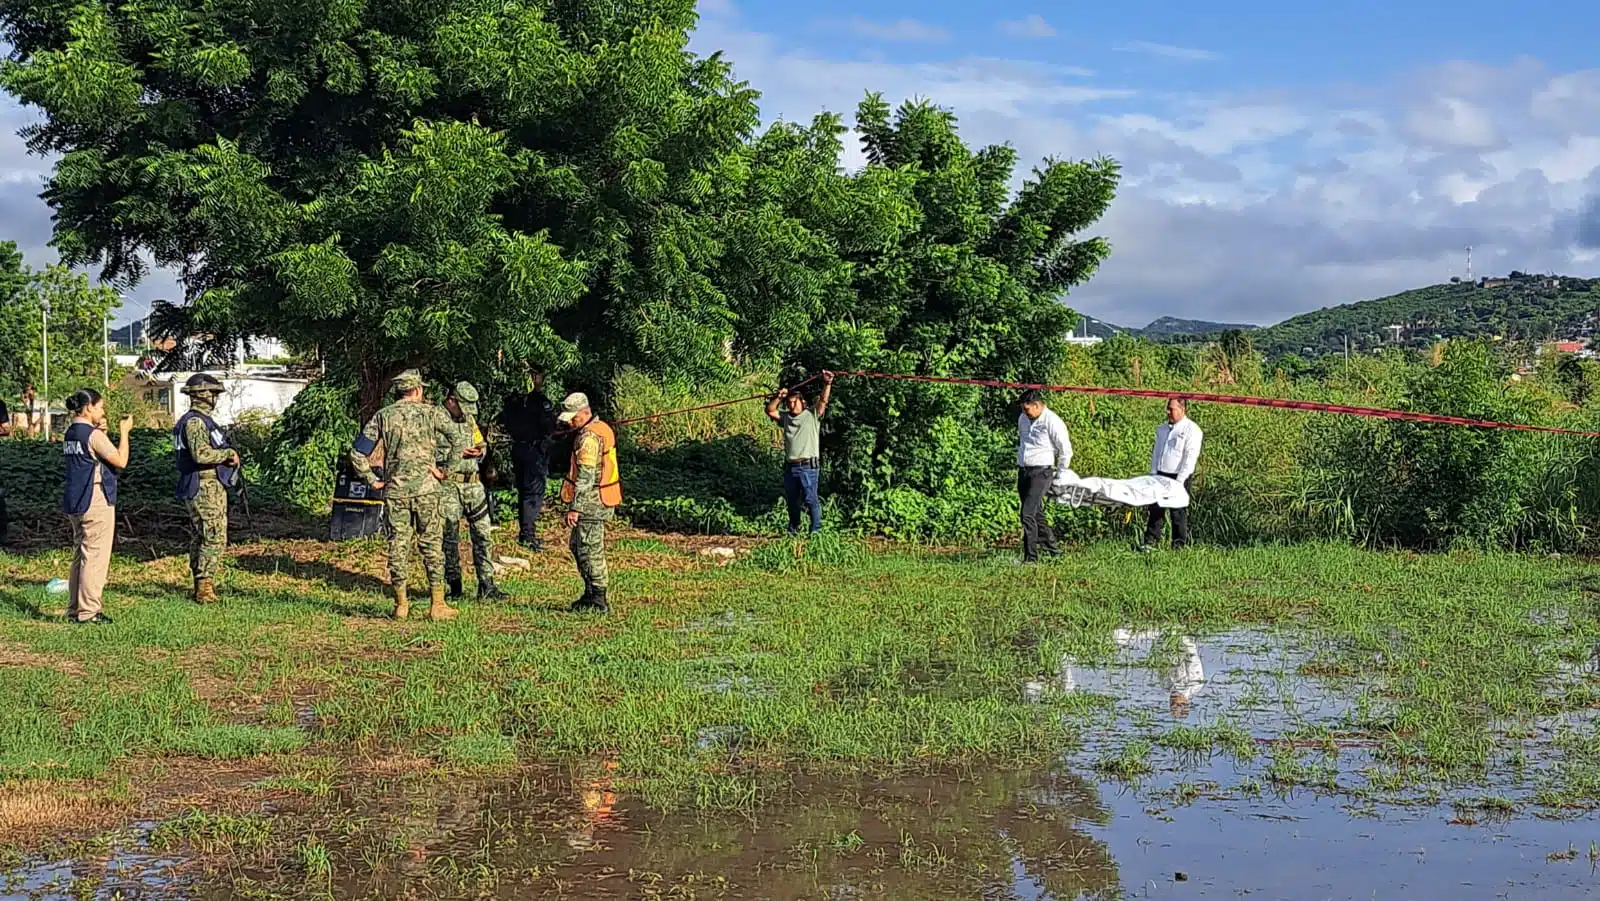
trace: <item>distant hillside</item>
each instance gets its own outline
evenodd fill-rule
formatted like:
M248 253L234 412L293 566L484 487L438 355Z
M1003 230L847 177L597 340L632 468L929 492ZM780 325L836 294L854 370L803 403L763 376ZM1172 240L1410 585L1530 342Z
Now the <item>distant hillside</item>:
M1154 340L1177 336L1205 335L1230 330L1255 330L1257 326L1250 324L1232 324L1167 317L1162 317L1135 331L1137 335Z
M1107 338L1117 334L1125 334L1157 341L1177 336L1203 335L1233 329L1250 330L1258 327L1246 324L1236 325L1170 317L1161 317L1141 328L1130 328L1117 325L1080 313L1081 321L1073 332L1074 336Z
M1127 328L1103 321L1087 315L1080 313L1080 321L1071 334L1077 337L1090 337L1107 338L1116 334L1131 333L1135 331Z
M1343 350L1346 334L1352 349L1374 349L1387 343L1418 349L1444 338L1465 337L1546 340L1578 336L1583 330L1593 328L1600 312L1600 279L1538 276L1515 272L1506 278L1469 283L1439 284L1378 299L1332 307L1296 316L1252 334L1254 347L1270 356L1292 353L1314 356Z

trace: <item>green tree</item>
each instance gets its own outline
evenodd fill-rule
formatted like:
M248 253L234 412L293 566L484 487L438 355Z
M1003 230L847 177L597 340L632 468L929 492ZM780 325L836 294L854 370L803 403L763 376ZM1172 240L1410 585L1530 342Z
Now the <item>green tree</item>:
M799 217L830 240L848 266L849 290L819 291L824 314L789 361L808 373L825 368L1040 382L1066 358L1066 335L1077 318L1058 298L1090 276L1110 249L1105 239L1081 236L1103 213L1115 193L1119 169L1109 158L1082 162L1048 160L1012 194L1015 151L1003 145L973 150L961 140L953 114L925 102L909 102L895 111L873 93L858 107L856 122L869 164L856 175L811 172L822 209ZM975 388L876 380L841 385L835 408L835 476L861 525L926 534L954 510L1003 470L1016 406L1008 394Z
M104 363L103 329L106 317L121 304L115 290L91 284L87 276L57 265L36 271L25 265L13 242L0 242L0 396L17 397L30 383L43 393L43 305L50 304L49 329L50 401L57 402L79 387L102 385Z
M402 366L424 365L439 379L516 368L527 359L602 392L620 363L657 373L722 374L728 342L764 347L773 331L796 330L781 303L813 292L784 284L809 272L768 273L762 316L750 315L758 280L720 284L717 265L731 241L742 259L788 260L786 222L770 210L728 217L752 177L747 141L759 120L754 95L719 57L697 58L686 51L695 0L521 2L517 0L133 0L8 0L0 5L0 27L15 51L0 80L46 119L27 134L31 150L62 155L44 194L58 212L55 243L69 264L102 263L107 277L129 284L145 272L140 251L182 272L186 301L160 316L179 336L202 335L217 354L250 335L272 335L322 356L365 385L368 403L385 377Z

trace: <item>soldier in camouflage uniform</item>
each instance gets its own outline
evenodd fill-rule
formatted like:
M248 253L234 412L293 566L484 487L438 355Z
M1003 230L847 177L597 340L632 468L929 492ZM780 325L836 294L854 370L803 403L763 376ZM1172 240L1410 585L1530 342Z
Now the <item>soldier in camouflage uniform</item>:
M595 417L584 394L574 393L564 399L559 421L577 430L568 474L563 484L562 499L567 506L566 523L572 531L569 545L579 572L585 584L585 591L570 607L575 612L608 612L608 572L604 554L604 529L621 500L621 488L617 465L615 437L609 425Z
M508 596L495 584L492 566L492 524L487 493L479 472L486 444L476 420L479 395L470 383L463 381L456 385L445 406L450 415L455 438L440 445L439 465L446 475L441 497L444 565L451 599L463 597L459 542L460 524L464 518L469 525L474 567L478 582L479 600L504 600Z
M407 582L412 542L418 542L430 589L429 618L438 621L454 619L459 611L446 605L439 488L444 475L435 462L440 441L452 441L456 433L446 414L424 401L422 376L415 370L407 370L395 378L393 384L396 401L378 411L355 441L349 458L358 476L374 488L385 491L384 509L388 533L388 566L395 602L394 617L405 620L409 613ZM370 456L381 443L383 450L383 478L375 475Z
M214 421L216 403L223 390L222 382L209 374L199 373L190 378L181 391L190 398L190 408L173 427L173 439L178 475L176 495L186 506L191 521L192 535L190 559L194 587L193 600L201 605L218 603L214 580L226 549L229 505L228 489L234 486L241 460Z

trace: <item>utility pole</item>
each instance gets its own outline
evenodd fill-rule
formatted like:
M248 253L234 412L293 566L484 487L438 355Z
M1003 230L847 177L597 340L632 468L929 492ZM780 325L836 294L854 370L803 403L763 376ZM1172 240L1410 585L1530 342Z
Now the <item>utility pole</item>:
M103 358L104 384L106 388L110 389L110 360L111 356L109 340L109 322L111 313L107 311L103 316Z
M1473 280L1473 263L1472 258L1473 248L1469 245L1466 249L1467 253L1466 260L1466 281L1470 284Z
M42 324L41 338L42 342L43 406L43 437L48 441L50 436L50 391L49 368L49 351L48 330L51 307L49 300L44 299L41 306Z

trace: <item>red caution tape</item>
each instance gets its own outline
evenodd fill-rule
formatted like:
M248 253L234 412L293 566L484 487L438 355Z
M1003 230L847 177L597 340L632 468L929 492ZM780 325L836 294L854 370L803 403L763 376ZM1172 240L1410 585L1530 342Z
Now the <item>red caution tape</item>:
M881 379L1013 389L1079 393L1164 399L1176 397L1196 401L1329 413L1424 423L1551 433L1588 437L1600 437L1600 432L1574 430L1554 427L1502 422L1436 414L1273 398L1190 392L1082 386L1035 384L984 379L974 379L874 372L832 371L836 375L873 379Z
M753 400L772 398L772 393L763 393L735 399L691 407L659 412L615 421L612 425L617 426L646 421L651 421L664 417L708 410L744 403ZM818 373L798 383L788 390L793 392L822 377L823 373Z

